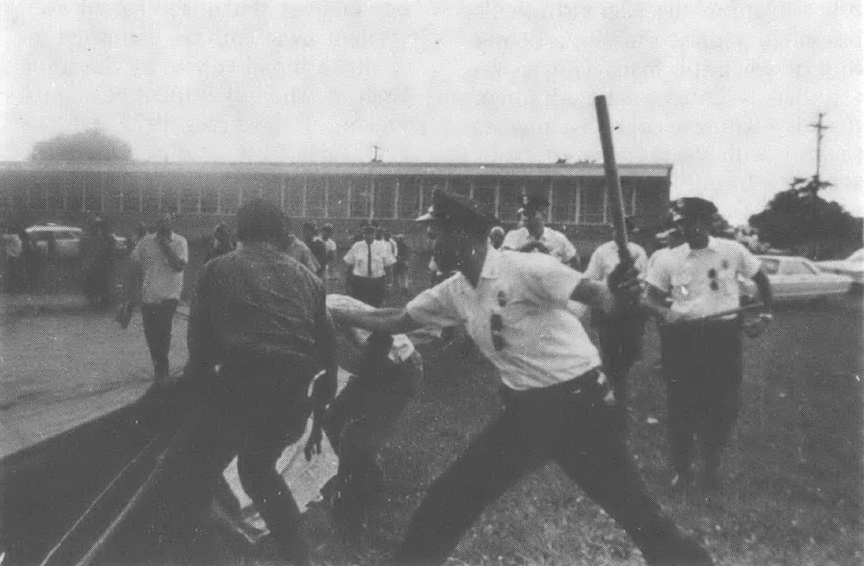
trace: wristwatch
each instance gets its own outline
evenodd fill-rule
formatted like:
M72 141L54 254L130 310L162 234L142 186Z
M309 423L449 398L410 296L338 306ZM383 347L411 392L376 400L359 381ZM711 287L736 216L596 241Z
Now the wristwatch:
M761 312L760 314L759 312L759 317L761 320L772 321L773 321L774 317L772 313L770 312Z

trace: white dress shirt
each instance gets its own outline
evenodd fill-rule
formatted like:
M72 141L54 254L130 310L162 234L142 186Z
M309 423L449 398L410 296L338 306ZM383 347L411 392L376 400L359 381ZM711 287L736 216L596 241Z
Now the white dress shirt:
M384 277L385 273L385 267L392 265L396 262L396 258L392 255L389 242L374 240L369 245L364 239L355 243L344 257L345 263L352 266L352 272L355 276L367 278L377 278ZM369 266L370 249L371 247L371 274Z
M460 271L438 285L421 293L405 306L409 316L417 323L441 328L464 323L468 333L483 353L499 370L504 384L514 390L548 387L575 378L600 365L600 357L576 315L571 309L570 295L583 277L580 273L543 254L530 254L508 251L499 252L489 245L477 288L473 287ZM497 350L493 342L491 321L493 315L500 315L502 322L503 349Z
M671 309L689 319L699 318L739 307L741 302L738 275L751 279L761 268L760 262L741 244L735 241L711 237L706 248L694 250L686 243L662 254L653 261L646 278L646 282L663 292L670 294L672 301Z
M539 241L547 248L549 255L553 256L563 263L567 263L578 254L574 246L564 234L555 230L544 226L544 230L539 240L531 235L527 227L521 227L508 232L501 247L504 250L518 250L530 243ZM543 253L535 249L534 252Z
M143 273L142 294L141 299L144 304L157 304L168 299L174 299L179 300L183 289L183 271L175 271L170 265L166 256L157 240L158 236L154 233L145 235L138 243L129 257L142 268ZM176 233L172 232L169 246L176 256L185 262L188 262L188 244L186 238Z
M617 245L615 241L610 241L602 244L596 248L590 259L584 275L593 280L605 282L614 269L620 262ZM648 261L647 254L641 246L629 241L627 247L634 260L634 266L639 272L641 277L645 277Z

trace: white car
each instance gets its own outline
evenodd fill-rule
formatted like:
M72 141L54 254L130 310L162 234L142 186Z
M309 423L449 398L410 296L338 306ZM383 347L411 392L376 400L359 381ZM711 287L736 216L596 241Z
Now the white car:
M855 287L860 288L864 285L864 248L861 248L844 260L824 261L817 262L816 264L819 269L825 272L845 275L851 278Z
M58 258L76 258L80 256L82 251L82 240L84 236L84 230L80 228L47 223L49 224L28 227L26 231L30 237L36 244L37 249L44 254ZM117 253L126 249L126 238L112 234L114 249ZM49 254L49 242L53 234L54 246L53 254Z
M49 255L49 242L53 235L54 241L53 257L70 258L81 256L81 243L83 235L83 230L77 227L63 226L50 223L49 224L32 226L26 228L26 232L35 243L38 250L44 254Z
M830 296L847 294L853 281L848 276L820 271L815 264L806 258L795 256L763 255L756 255L762 266L763 272L767 275L772 291L772 296L775 302L815 299ZM757 295L756 287L752 280L741 281L741 289L744 302L752 301Z

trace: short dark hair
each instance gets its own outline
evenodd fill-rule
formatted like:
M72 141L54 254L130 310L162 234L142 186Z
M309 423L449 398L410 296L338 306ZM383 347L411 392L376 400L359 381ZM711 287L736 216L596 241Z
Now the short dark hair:
M282 212L275 204L263 199L255 199L245 204L237 213L237 235L239 240L245 243L284 239L285 231L285 218Z

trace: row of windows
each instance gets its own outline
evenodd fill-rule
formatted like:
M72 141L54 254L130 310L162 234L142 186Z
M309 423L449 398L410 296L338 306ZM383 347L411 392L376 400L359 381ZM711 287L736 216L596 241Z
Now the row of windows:
M575 178L561 179L511 178L421 177L410 178L328 177L241 176L163 175L101 173L73 173L37 176L21 174L6 175L0 179L0 210L65 211L108 213L136 212L174 212L184 214L235 214L242 204L254 198L264 198L276 203L291 216L317 218L414 218L429 206L433 190L439 188L473 198L483 209L505 221L515 221L522 194L545 194L550 202L549 221L570 223L597 224L606 222L608 208L604 178ZM625 214L633 214L636 206L638 184L640 200L663 179L622 179Z

